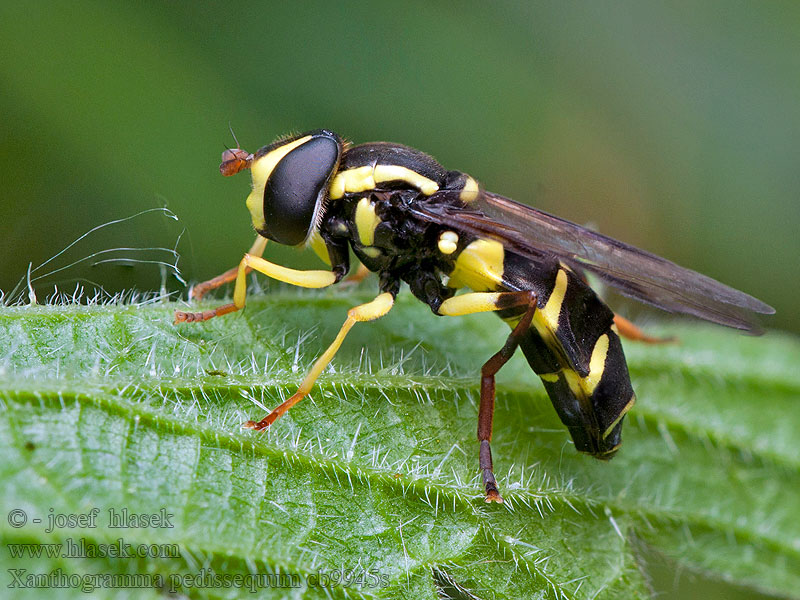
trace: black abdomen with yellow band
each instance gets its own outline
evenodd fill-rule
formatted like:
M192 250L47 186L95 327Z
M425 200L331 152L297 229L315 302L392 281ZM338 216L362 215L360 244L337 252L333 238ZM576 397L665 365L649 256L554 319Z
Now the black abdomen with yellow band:
M622 419L633 404L634 397L621 344L613 323L614 315L586 283L569 268L554 260L530 261L508 251L497 241L481 239L472 242L457 256L450 284L458 287L465 285L475 290L506 291L533 290L537 296L537 308L530 327L520 339L519 345L533 370L539 375L561 420L568 428L578 450L603 458L610 458L620 444ZM497 312L512 328L518 323L523 309L507 309Z
M430 156L409 147L381 142L348 147L334 132L319 130L278 140L253 154L238 148L224 152L220 172L227 176L250 168L253 186L246 203L259 236L237 267L193 289L194 298L235 279L233 302L205 312L175 312L175 322L202 321L244 308L247 274L251 269L293 285L316 289L340 282L349 271L351 251L370 270L379 274L379 294L373 301L351 309L337 337L315 363L296 393L260 421L245 423L256 431L267 427L308 394L354 324L387 315L403 282L438 315L456 316L494 311L512 327L504 346L483 365L478 421L479 459L487 501L502 501L494 476L490 446L495 394L495 375L519 346L542 382L562 422L566 425L578 450L609 459L619 447L622 419L635 401L618 333L650 342L634 325L615 316L581 277L584 270L592 272L624 294L672 312L681 312L757 334L755 314L775 312L759 300L656 256L481 189L473 178L459 171L448 171ZM329 270L297 271L261 258L268 240L282 244L310 246L329 266Z

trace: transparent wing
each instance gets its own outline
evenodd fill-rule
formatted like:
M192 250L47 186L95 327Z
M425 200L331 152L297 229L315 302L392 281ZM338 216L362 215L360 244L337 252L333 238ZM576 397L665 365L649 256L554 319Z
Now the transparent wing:
M483 190L478 198L467 207L457 199L458 192L444 190L414 204L412 210L418 217L478 236L495 239L514 252L534 260L555 256L572 266L592 272L627 296L670 312L688 314L719 324L757 334L761 332L756 314L773 314L775 309L755 298L725 285L711 278L680 266L665 259L528 206Z

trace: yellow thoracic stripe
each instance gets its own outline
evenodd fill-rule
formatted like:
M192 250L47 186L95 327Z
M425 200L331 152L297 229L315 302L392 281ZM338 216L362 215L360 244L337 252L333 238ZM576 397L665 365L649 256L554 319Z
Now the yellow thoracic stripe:
M355 222L360 244L364 246L373 246L375 230L381 222L380 218L376 214L374 204L367 198L362 198L357 205L355 213Z
M424 195L430 195L438 191L439 187L436 182L412 170L405 167L394 165L375 165L374 176L375 182L398 181L404 181L419 189Z
M453 231L445 231L440 234L437 245L441 253L447 255L451 254L457 250L458 239L458 234Z
M504 259L504 249L501 243L494 240L478 239L469 244L458 257L450 277L448 286L456 288L468 287L475 291L488 291L497 289L503 283Z
M340 198L346 193L358 193L376 188L378 183L390 181L403 181L418 189L425 195L431 195L439 189L438 183L410 169L397 165L384 165L378 164L358 167L341 171L333 178L329 190L329 198L334 199Z
M265 155L254 160L251 166L252 182L252 190L245 203L251 214L253 224L256 229L263 229L266 225L263 210L263 199L266 182L277 164L282 159L291 151L310 140L312 136L308 135L276 148Z
M466 176L465 184L460 193L459 198L464 203L468 204L472 202L478 197L479 187L476 181L470 176Z
M375 181L373 175L373 166L364 166L339 172L334 177L329 188L329 198L334 199L340 198L346 193L356 193L376 188Z

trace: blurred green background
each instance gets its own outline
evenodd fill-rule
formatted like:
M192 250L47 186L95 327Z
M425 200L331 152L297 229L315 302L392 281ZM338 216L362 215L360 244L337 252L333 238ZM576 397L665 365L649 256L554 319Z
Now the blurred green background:
M41 300L55 284L68 291L78 282L95 282L110 291L128 288L157 289L163 277L157 266L127 259L174 261L163 251L108 252L48 276L43 275L99 251L120 247L173 247L182 231L179 266L187 280L201 281L235 265L253 238L245 205L249 176L225 180L217 172L220 151L234 144L228 126L251 152L283 133L326 127L356 142L387 140L409 144L431 153L447 167L467 171L491 189L628 241L719 279L775 305L778 313L767 325L800 332L797 300L800 284L800 3L637 3L422 2L357 4L326 2L286 3L113 3L78 0L71 2L2 3L0 10L1 203L0 208L0 289L8 293L32 265L36 267L92 227L150 208L168 206L179 222L151 213L95 233L34 274L37 294ZM272 248L269 255L298 264L299 259Z
M217 171L221 150L234 144L228 127L251 152L282 134L325 126L356 142L387 140L413 145L434 155L448 168L466 170L491 189L640 246L760 297L779 311L767 325L800 332L797 304L800 274L800 5L796 2L539 3L521 2L289 3L3 2L0 8L0 168L0 288L8 294L31 266L37 267L94 226L166 205L179 221L154 212L99 230L32 274L37 295L94 283L107 290L181 288L152 261L175 261L163 248L178 247L180 269L188 281L204 280L236 264L253 239L245 203L248 175L226 180ZM684 575L677 581L656 561L653 571L657 588L681 597L709 585ZM305 261L288 249L269 248L269 256L297 265ZM118 247L135 249L107 252L69 267L72 262ZM713 586L722 597L734 597L737 591Z

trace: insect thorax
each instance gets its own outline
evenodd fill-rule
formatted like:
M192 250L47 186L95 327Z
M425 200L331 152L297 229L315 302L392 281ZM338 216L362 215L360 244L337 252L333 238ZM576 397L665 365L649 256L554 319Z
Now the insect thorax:
M397 291L401 282L406 282L415 296L436 311L443 300L452 296L456 291L444 284L454 265L454 258L442 253L437 246L438 239L445 228L440 225L423 222L413 217L406 207L415 201L420 192L411 190L386 190L347 195L330 203L321 230L324 236L346 240L359 260L370 270L379 274L381 291Z

